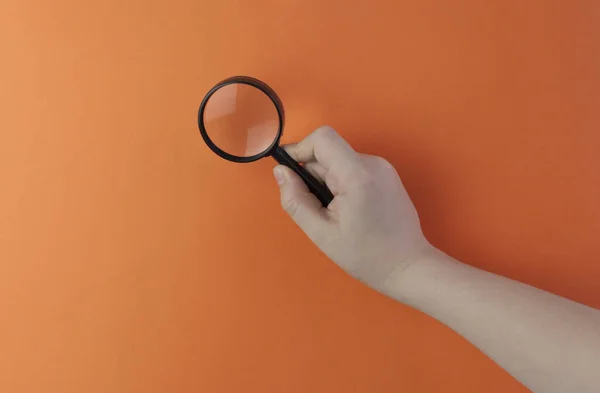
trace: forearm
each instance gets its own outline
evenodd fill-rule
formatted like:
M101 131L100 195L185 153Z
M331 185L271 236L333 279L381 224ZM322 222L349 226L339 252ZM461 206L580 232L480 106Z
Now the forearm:
M436 250L432 250L419 261L410 265L406 270L389 280L383 291L389 296L418 309L443 323L457 332L485 353L516 378L536 393L565 392L600 392L600 311L515 281L465 265Z
M600 312L520 283L464 265L427 246L422 233L418 215L393 166L380 157L359 154L331 128L323 127L301 142L285 148L292 158L305 164L322 181L326 183L336 197L326 209L312 194L299 176L285 166L275 168L275 175L281 191L282 206L303 230L335 263L352 276L392 297L423 311L455 330L493 359L524 384L538 393L563 392L600 392Z

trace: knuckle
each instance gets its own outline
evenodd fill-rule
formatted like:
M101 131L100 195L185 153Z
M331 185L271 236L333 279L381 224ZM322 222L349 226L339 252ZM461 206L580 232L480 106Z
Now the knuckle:
M296 160L297 160L298 154L299 154L299 150L298 143L294 143L290 144L286 144L284 147L285 150L288 154L289 155Z
M334 134L335 136L335 131L332 127L328 126L323 126L314 131L315 136L320 139L322 139L331 138Z
M380 156L370 155L363 155L366 164L371 167L376 169L381 168L385 168L392 167L391 163L386 159Z
M283 208L291 217L295 216L299 208L299 204L295 199L291 198L282 198L281 203L281 204Z
M299 149L299 143L290 143L285 146L288 153L293 154L297 154Z
M373 176L370 172L365 170L362 170L357 172L354 178L354 181L356 185L359 189L366 189L372 185L374 181Z
M363 156L363 164L367 171L371 173L374 176L380 176L385 175L391 172L396 173L394 166L386 159L382 157L378 156Z
M378 156L376 156L375 159L376 164L382 167L387 168L391 167L392 166L390 162L386 159L382 157Z

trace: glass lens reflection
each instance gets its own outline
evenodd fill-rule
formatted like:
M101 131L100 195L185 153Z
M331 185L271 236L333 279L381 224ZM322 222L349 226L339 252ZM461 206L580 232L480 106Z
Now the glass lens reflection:
M205 107L203 119L206 132L215 145L225 152L238 157L250 157L261 153L270 147L277 137L279 129L279 117L276 107L269 97L258 88L245 84L237 83L227 85L216 91L209 99Z

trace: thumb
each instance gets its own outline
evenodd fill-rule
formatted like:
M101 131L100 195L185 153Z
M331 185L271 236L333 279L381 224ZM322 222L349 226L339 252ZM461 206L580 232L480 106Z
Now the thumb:
M279 165L274 168L274 174L280 188L281 202L283 208L303 231L312 238L318 234L327 223L327 219L324 208L321 203L308 189L306 185L298 175L294 171L284 165Z

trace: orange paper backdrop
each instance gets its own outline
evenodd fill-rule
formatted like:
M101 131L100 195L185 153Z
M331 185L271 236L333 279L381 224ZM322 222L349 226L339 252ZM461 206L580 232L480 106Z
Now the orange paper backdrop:
M0 8L0 391L8 393L143 392L525 392L524 388L464 340L434 320L371 291L338 270L298 230L279 207L271 160L242 165L222 161L203 144L196 125L196 110L204 94L215 82L236 73L264 79L279 93L287 110L285 141L297 141L323 122L335 127L359 150L385 156L396 166L420 212L426 234L438 247L467 262L600 308L600 26L600 4L596 1L495 0L485 1L198 0L148 1L5 0Z

